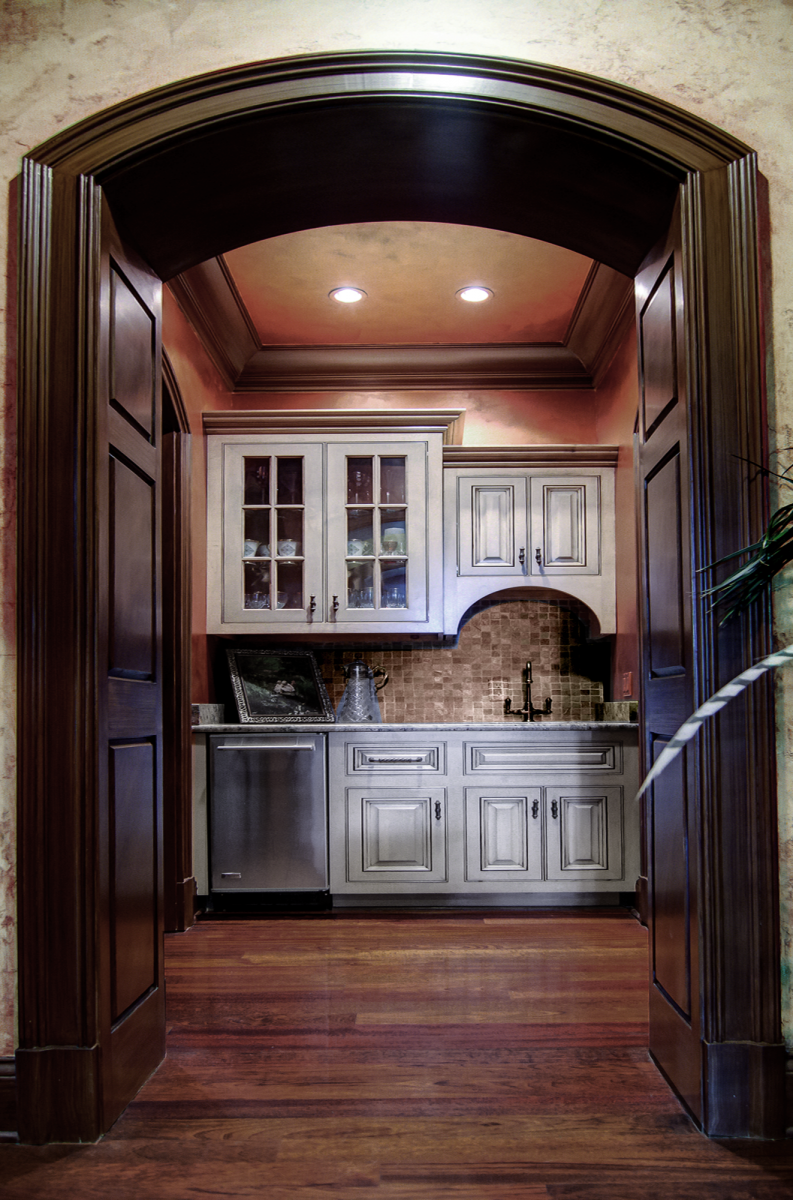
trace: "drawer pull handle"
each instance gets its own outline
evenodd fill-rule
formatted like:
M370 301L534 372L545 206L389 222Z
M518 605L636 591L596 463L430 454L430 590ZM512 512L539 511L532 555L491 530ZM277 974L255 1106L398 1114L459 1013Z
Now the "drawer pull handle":
M539 800L536 799L532 801L532 815L533 819L537 819L539 815Z
M540 548L535 548L535 560L538 565L542 565L542 554Z
M558 809L558 801L554 799L551 803L551 815L553 819L557 819L559 814Z
M221 872L221 878L228 878L241 879L243 875L239 872Z
M426 756L422 755L412 756L384 756L366 755L366 761L373 763L391 764L398 763L420 763L425 761Z
M316 595L311 595L307 611L307 619L308 623L312 623L315 611L316 611Z
M441 804L440 800L435 800L435 816L436 820L441 821Z

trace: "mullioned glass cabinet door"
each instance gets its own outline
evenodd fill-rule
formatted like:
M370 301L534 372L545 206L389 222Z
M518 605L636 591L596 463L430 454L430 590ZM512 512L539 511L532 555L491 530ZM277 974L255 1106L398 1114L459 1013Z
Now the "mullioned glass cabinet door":
M337 624L388 625L427 620L428 572L426 515L427 461L423 443L328 445L327 530L327 562L329 602Z
M288 625L309 626L315 620L323 620L323 555L322 532L323 492L323 449L321 445L283 444L263 446L259 444L224 444L223 451L222 623L242 623L280 627Z

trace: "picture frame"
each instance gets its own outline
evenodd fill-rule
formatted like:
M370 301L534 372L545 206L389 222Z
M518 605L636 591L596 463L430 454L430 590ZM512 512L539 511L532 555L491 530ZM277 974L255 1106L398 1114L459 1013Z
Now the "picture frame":
M336 720L333 708L313 654L305 649L226 649L229 671L240 723L270 724L277 723L331 723Z

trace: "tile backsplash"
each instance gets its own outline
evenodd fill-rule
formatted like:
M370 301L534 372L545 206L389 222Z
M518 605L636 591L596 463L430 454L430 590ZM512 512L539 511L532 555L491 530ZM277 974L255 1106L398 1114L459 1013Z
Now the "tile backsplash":
M604 687L589 674L606 678L608 668L603 669L603 643L586 643L585 628L574 612L551 602L527 599L498 603L476 610L461 630L456 646L396 648L386 645L379 649L311 647L335 708L341 698L346 681L341 666L358 658L386 670L390 682L378 695L384 722L493 721L504 720L504 699L510 696L513 708L522 709L526 700L525 675L526 662L531 660L533 673L532 702L539 708L550 695L553 713L542 721L603 719Z

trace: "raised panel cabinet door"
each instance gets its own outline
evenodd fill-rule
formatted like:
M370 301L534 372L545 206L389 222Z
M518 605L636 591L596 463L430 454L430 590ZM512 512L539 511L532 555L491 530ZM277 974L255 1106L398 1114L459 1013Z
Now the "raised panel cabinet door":
M446 810L446 789L347 789L346 802L348 858L346 879L350 882L370 882L375 890L378 882L443 882L447 879Z
M427 622L429 614L430 563L428 553L428 472L427 445L423 442L372 442L328 444L327 521L327 605L334 625L342 632L344 627L377 626L386 629L394 625ZM441 563L436 568L440 580Z
M597 575L601 572L600 549L600 478L596 475L534 477L530 480L531 575Z
M485 789L465 788L466 854L466 879L470 881L500 881L512 883L542 880L542 791L541 787L511 788L491 787Z
M568 880L584 889L599 880L622 880L625 875L624 848L623 788L618 786L566 787L546 789L546 878L553 881Z
M208 575L209 611L219 623L220 630L234 626L253 632L255 628L304 631L323 621L324 546L323 541L323 445L210 440L208 458L208 556L210 564L219 562L221 578L210 568Z
M527 573L528 537L527 514L527 479L521 476L468 475L457 478L458 556L458 575L463 576L521 576Z

